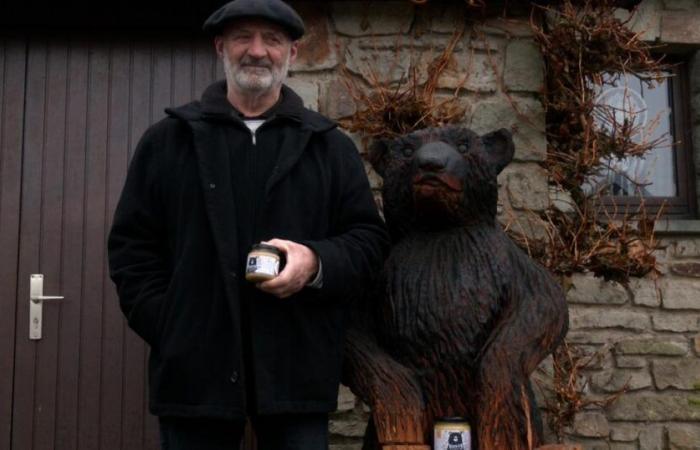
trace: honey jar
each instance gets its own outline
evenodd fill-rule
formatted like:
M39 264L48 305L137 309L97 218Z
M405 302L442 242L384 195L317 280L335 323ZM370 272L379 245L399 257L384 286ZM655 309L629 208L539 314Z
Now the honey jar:
M245 277L248 281L255 283L266 281L274 278L279 274L282 257L282 252L276 247L265 244L255 244L252 248L247 257Z

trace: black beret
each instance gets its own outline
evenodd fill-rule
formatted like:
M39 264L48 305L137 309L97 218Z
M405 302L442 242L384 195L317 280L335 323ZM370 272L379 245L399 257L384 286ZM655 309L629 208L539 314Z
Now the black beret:
M305 30L303 22L301 18L293 8L281 0L234 0L224 5L213 13L204 23L203 28L204 31L213 35L220 33L223 29L225 24L235 19L248 18L263 18L279 25L284 28L293 40L297 40L303 35Z

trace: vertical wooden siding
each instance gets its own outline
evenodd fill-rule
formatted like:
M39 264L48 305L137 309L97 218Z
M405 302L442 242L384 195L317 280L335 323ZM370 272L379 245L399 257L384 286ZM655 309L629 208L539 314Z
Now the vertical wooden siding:
M200 95L203 88L218 75L211 43L198 39L81 37L31 39L28 46L24 161L18 291L13 446L14 450L47 449L158 449L156 422L146 412L146 349L141 340L126 328L108 273L106 261L106 237L133 148L147 126L163 117L163 107L184 103ZM44 338L40 341L28 341L28 276L36 272L45 274L45 293L66 295L64 302L44 305Z
M16 294L19 226L20 220L21 159L22 135L24 111L24 91L26 46L23 39L0 37L0 289L0 369L0 449L10 449L14 356L15 358L15 304Z

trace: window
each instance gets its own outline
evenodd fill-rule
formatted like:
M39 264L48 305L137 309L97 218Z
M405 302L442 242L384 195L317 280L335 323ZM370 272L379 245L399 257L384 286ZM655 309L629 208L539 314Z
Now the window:
M614 158L605 161L606 169L589 179L584 188L589 192L606 187L607 196L603 198L604 204L616 205L619 211L639 205L642 196L648 211L653 213L663 206L666 216L681 218L694 218L697 209L693 173L693 153L689 115L689 96L687 68L686 63L677 63L669 73L668 77L651 88L634 75L623 75L616 80L614 86L607 86L598 94L597 103L609 106L598 111L601 117L596 118L602 128L610 128L612 123L634 127L633 141L653 143L653 148L643 156L626 158L621 160Z

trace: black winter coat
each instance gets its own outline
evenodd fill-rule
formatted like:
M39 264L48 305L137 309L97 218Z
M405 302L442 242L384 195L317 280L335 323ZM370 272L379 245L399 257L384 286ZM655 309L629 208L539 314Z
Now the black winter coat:
M151 346L149 365L150 409L155 415L242 418L252 409L260 414L333 411L336 407L348 305L382 263L389 244L384 225L377 212L361 159L353 143L328 119L303 107L300 98L285 86L283 94L297 106L258 129L258 137L270 132L283 133L279 160L267 182L256 239L268 239L274 237L296 241L311 247L319 256L323 267L323 285L321 289L306 288L286 300L263 294L249 302L248 311L242 315L241 283L244 273L237 246L235 206L231 184L230 150L226 144L226 126L250 133L238 118L205 109L198 101L166 112L170 115L148 129L135 150L108 242L110 269L128 325ZM242 324L250 326L253 367L244 368ZM246 382L253 393L254 405L246 405ZM245 373L254 373L254 380L245 380Z

